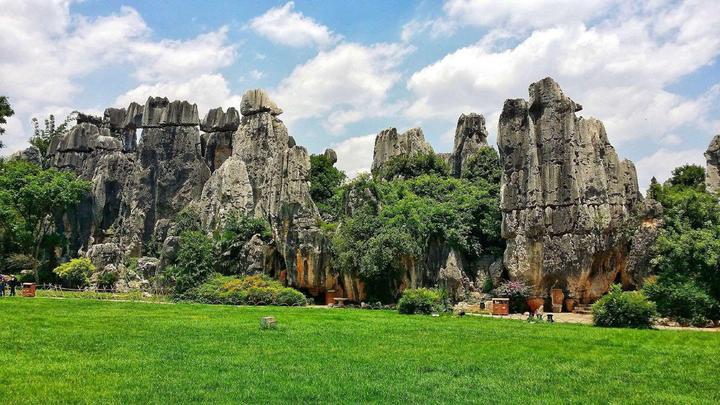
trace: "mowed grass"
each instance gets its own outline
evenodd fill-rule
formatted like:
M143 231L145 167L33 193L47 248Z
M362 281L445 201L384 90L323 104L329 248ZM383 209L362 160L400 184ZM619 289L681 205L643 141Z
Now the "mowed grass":
M530 324L520 321L470 317L405 316L388 311L269 307L247 307L95 301L78 299L0 299L3 320L0 329L0 397L4 403L176 403L199 402L244 403L577 403L720 403L720 334L707 332L604 329L570 324ZM259 330L259 318L268 314L278 318L277 330Z

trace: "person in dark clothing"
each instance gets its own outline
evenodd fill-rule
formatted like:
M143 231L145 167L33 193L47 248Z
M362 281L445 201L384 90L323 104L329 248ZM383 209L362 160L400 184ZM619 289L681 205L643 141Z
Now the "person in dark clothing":
M15 290L19 283L15 276L13 274L10 279L8 283L8 284L10 291L10 296L15 296L16 294Z
M0 275L0 297L4 297L5 285L6 284L5 279L3 275Z

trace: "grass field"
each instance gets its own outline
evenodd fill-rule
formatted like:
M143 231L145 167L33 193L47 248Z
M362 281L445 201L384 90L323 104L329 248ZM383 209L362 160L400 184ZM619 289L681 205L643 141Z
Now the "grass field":
M240 307L130 302L107 302L78 299L0 299L3 322L0 331L0 397L4 403L184 403L188 402L297 403L444 403L529 403L720 403L720 334L684 331L649 331L606 329L567 324L529 324L517 321L473 317L445 317L405 316L386 311L267 307ZM259 318L274 314L280 323L277 330L259 330Z

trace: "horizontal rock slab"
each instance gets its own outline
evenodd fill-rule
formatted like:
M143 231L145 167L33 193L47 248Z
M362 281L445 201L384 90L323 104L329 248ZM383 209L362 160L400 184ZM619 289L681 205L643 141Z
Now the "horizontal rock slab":
M234 107L230 107L225 113L221 107L210 110L200 123L201 130L205 132L225 132L230 131L234 132L238 129L240 122L240 116L238 112Z
M253 89L245 92L242 98L240 111L243 116L246 116L264 112L268 112L273 115L279 115L283 112L270 98L264 90L260 89Z
M144 106L142 118L141 127L148 128L170 126L195 126L199 125L198 113L196 104L190 104L189 102L176 100L171 102L166 97L149 97Z

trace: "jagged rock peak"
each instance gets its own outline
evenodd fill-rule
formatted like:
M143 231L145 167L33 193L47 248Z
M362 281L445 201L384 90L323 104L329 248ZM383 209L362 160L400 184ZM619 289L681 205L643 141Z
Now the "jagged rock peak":
M144 106L139 104L133 101L128 107L126 111L126 114L121 126L124 128L134 129L142 127L142 123Z
M240 111L243 116L247 116L263 112L268 112L274 115L280 115L283 111L273 102L265 91L261 89L253 89L245 92L242 98Z
M42 155L39 149L35 146L31 146L23 150L14 153L10 156L10 160L19 160L28 162L33 163L38 165L42 165Z
M567 289L585 302L593 300L605 293L618 274L626 270L629 245L623 238L620 224L624 224L641 198L638 191L636 171L631 161L619 159L608 138L602 123L595 119L584 119L574 114L582 108L563 93L558 84L548 77L529 86L530 101L520 99L506 100L499 122L498 144L503 170L501 193L502 233L507 242L504 263L511 277L526 279L542 291L554 286Z
M84 122L76 125L63 137L58 141L57 148L57 152L90 152L96 149L113 150L118 150L122 149L122 141L112 137L108 129L100 128L92 123Z
M375 139L374 153L373 157L372 170L376 169L393 157L405 154L409 155L417 153L430 153L434 152L431 145L426 142L423 132L421 128L412 128L399 135L396 128L389 128L380 132Z
M328 148L323 152L324 157L334 165L337 161L337 153L332 149Z
M488 134L484 116L476 113L463 114L459 117L456 129L454 143L454 147L451 159L451 168L454 176L460 176L462 170L466 163L467 159L481 148L488 146L487 141Z
M714 193L720 192L720 134L718 134L712 140L705 154L707 163L706 170L706 187L709 192Z
M166 97L149 97L144 106L143 111L141 126L147 128L170 126L195 126L199 125L198 113L196 104L190 104L189 102L177 100L170 102Z
M209 111L200 123L201 130L205 132L221 132L236 131L239 126L240 118L238 111L234 107L230 107L225 113L221 107L218 107Z

